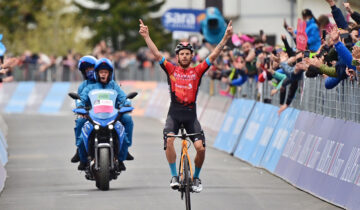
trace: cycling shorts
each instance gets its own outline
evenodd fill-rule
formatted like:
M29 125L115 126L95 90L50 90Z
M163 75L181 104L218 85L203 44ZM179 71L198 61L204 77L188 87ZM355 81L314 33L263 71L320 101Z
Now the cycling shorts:
M197 141L198 140L203 140L205 144L205 137L203 131L199 122L197 118L196 109L196 105L192 108L185 107L181 105L177 105L171 104L169 110L166 121L164 130L164 135L171 133L173 133L177 135L181 125L182 123L183 125L187 134L194 133L199 133L201 134L189 137L192 141L193 142Z

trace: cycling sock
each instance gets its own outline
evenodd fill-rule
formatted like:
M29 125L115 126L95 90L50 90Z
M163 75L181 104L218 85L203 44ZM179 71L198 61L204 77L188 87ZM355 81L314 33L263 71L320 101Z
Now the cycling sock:
M193 176L193 178L199 178L199 173L200 175L201 168L199 168L195 166L195 172Z
M169 163L170 168L171 172L172 177L173 176L177 176L176 163L177 162L173 163Z

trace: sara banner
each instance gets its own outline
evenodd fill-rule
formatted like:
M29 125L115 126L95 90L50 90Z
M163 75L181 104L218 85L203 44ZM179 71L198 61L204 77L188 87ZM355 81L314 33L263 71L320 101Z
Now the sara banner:
M200 21L206 18L205 10L185 9L171 9L167 11L166 11L162 17L162 23L165 28L171 31L181 31L200 32L201 25L200 27Z

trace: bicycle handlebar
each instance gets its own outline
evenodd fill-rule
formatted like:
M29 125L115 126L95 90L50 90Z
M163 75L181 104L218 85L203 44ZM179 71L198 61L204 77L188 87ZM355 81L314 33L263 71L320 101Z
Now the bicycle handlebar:
M201 135L201 133L193 133L191 134L183 134L177 135L167 134L167 137L184 138L198 135Z

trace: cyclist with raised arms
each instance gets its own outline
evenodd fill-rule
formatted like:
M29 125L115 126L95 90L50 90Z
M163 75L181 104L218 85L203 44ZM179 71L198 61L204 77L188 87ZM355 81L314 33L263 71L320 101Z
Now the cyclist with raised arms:
M166 155L170 168L172 177L170 183L170 187L173 189L179 189L179 181L176 166L176 154L174 146L175 137L167 137L167 134L177 134L182 123L187 133L202 133L191 137L191 139L197 152L195 159L195 169L193 183L193 192L200 192L202 189L201 181L199 178L200 171L205 158L205 137L203 133L199 122L197 118L196 109L196 99L201 79L204 74L219 55L228 40L233 35L232 21L230 21L222 39L211 54L201 63L195 67L190 67L193 56L193 48L188 42L182 42L177 45L175 50L178 66L173 65L172 63L166 60L164 56L160 52L150 37L148 28L140 18L140 28L139 33L144 39L148 47L153 54L160 65L167 75L171 98L171 102L164 130L164 140L167 140Z

